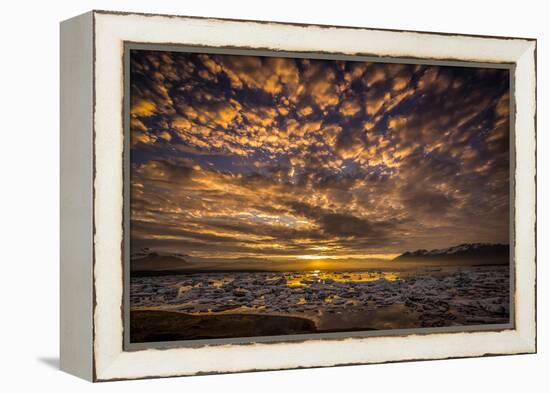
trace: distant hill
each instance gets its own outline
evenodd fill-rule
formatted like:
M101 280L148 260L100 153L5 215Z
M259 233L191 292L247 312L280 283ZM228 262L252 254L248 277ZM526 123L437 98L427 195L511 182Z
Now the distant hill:
M171 253L165 252L153 251L148 248L143 248L138 251L133 253L131 256L131 260L137 260L149 257L172 257L181 259L190 258L192 258L188 255L179 253Z
M408 251L395 258L394 261L407 262L407 261L426 262L434 261L449 262L468 262L484 264L504 264L509 262L509 255L510 249L508 244L471 243L467 243L447 248L431 250L421 249L414 251Z
M174 253L166 253L151 251L145 248L131 255L130 262L130 270L133 272L143 272L148 271L152 272L157 271L166 271L179 270L185 268L189 263L188 259L190 259L189 255Z
M179 253L171 253L151 250L146 247L130 255L130 270L132 276L152 276L204 272L233 271L270 271L269 265L270 261L266 259L242 258L233 259L223 258L201 258Z

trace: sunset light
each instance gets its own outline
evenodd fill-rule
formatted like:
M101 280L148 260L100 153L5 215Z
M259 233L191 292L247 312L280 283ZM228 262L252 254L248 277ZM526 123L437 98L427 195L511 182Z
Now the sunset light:
M390 259L409 249L442 247L465 242L508 242L509 138L509 77L508 70L302 59L147 51L131 51L131 198L132 249L145 247L203 257L250 258L293 258L299 261L356 258Z

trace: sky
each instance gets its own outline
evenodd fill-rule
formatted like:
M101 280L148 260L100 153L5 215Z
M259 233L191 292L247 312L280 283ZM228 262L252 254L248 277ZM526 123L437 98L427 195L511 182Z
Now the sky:
M409 250L441 248L471 242L509 243L509 70L499 69L227 55L141 50L131 51L130 82L131 247L134 251L142 248L212 258L355 258L396 254Z

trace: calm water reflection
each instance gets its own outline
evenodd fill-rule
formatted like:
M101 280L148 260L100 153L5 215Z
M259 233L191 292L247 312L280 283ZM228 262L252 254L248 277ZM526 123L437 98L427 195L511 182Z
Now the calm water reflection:
M314 283L323 283L340 282L345 283L378 281L376 280L384 279L388 281L395 281L400 279L400 272L376 271L344 272L346 273L315 270L314 271L302 272L288 274L285 278L288 286L292 287L299 286L307 287Z

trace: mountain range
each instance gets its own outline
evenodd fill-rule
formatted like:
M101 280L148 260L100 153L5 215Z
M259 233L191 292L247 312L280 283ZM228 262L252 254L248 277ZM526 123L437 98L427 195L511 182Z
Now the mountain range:
M506 261L509 259L510 249L508 244L473 243L466 243L446 248L429 250L421 249L414 251L408 251L395 258L394 261L441 260L467 260Z

